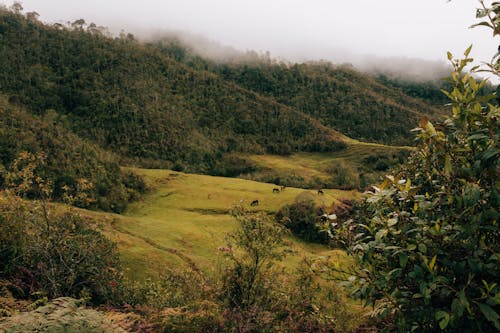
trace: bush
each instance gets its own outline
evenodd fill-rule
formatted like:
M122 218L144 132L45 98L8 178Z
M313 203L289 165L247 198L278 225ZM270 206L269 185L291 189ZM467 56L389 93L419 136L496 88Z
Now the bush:
M286 205L279 210L276 215L276 220L282 224L298 237L306 241L325 244L329 242L328 231L328 226L324 227L324 223L320 223L320 216L325 213L322 209L316 206L313 196L309 192L305 192L299 195L292 204Z
M111 242L74 212L55 213L42 203L27 203L11 195L3 194L0 200L0 239L1 277L13 281L27 297L34 292L41 291L51 298L62 296L80 297L89 296L94 303L102 303L112 299L115 287L121 282L120 269L118 255L115 244Z
M9 190L0 192L0 276L13 282L27 297L34 292L41 291L51 298L60 296L89 297L94 303L100 303L112 298L115 288L120 282L119 262L115 244L108 240L86 221L73 211L57 212L49 205L48 200L51 196L53 187L50 181L46 181L37 174L43 170L44 156L24 153L13 162L11 169L6 175L6 180ZM73 192L64 191L67 202L85 204L91 202L87 191L93 187L84 179L78 179L76 183L77 191ZM23 201L20 196L37 200Z
M488 103L489 97L481 97L479 93L485 82L478 83L471 75L464 73L464 67L473 60L468 58L470 48L465 52L466 60L452 60L455 71L452 77L454 90L445 94L451 99L453 115L437 127L423 119L418 128L420 145L408 162L395 177L388 177L377 193L358 206L353 242L349 248L361 268L351 280L354 295L375 306L375 314L394 319L398 331L494 332L500 329L498 311L500 288L498 284L500 274L498 208L500 202L498 172L500 152L498 148L500 112L498 107Z
M252 161L250 159L231 154L228 154L223 156L219 163L215 166L211 173L212 174L217 176L232 177L236 177L242 174L246 174L254 172L258 170L258 166Z
M339 161L332 165L326 171L333 176L332 184L334 188L344 189L349 190L361 187L360 186L359 174L355 168L348 164L343 161Z

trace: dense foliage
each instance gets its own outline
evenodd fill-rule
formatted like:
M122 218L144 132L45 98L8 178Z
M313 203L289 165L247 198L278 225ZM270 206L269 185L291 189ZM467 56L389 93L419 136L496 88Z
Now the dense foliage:
M242 86L267 96L271 96L279 102L295 108L317 119L321 120L323 124L336 129L347 135L358 139L396 145L412 145L412 139L409 134L410 124L425 114L432 116L440 113L439 109L426 103L422 100L412 98L397 89L391 89L377 81L368 75L362 74L347 66L334 66L328 63L311 63L290 65L280 64L257 63L238 65L218 65L217 72L224 78L233 81ZM440 92L437 87L435 91Z
M24 298L46 296L50 298L62 296L85 297L97 304L111 301L114 287L120 282L118 254L115 245L107 239L85 220L73 212L57 213L42 202L24 202L11 194L2 192L0 198L0 278L10 281L12 290L17 297Z
M34 114L44 115L50 108L65 116L67 126L79 135L124 156L167 160L177 164L185 170L209 172L216 168L224 153L234 151L262 153L288 154L295 151L334 151L344 146L336 133L298 111L229 82L212 73L187 67L153 46L139 43L130 35L113 39L79 20L69 27L44 25L32 18L16 13L0 10L0 56L3 60L0 66L0 91L8 96L11 102L21 104Z
M464 72L464 67L473 60L468 58L470 47L462 60L451 60L455 70L452 76L453 89L445 93L451 101L452 116L436 126L427 120L422 120L417 130L420 144L417 151L396 176L388 178L379 190L360 206L353 226L355 235L349 248L362 268L351 282L355 286L354 295L374 305L377 314L395 318L396 328L401 331L434 331L439 329L452 332L491 332L500 329L498 310L499 304L499 253L500 235L498 225L499 189L498 172L500 152L498 145L500 136L499 125L500 114L498 106L491 104L492 96L479 96L485 81L478 83L471 75Z
M271 97L280 103L294 108L319 120L324 124L354 138L390 144L401 144L412 145L411 121L415 122L423 115L434 117L442 113L442 105L446 102L439 89L445 85L439 81L426 81L422 82L397 80L381 75L374 77L359 72L349 65L334 66L326 61L292 64L271 59L268 54L260 56L254 52L249 52L238 57L215 63L196 55L196 51L176 39L166 38L158 42L161 50L167 54L195 69L210 71L225 79L262 95Z
M82 186L87 187L88 200L75 200L70 203L80 207L89 208L98 208L122 213L129 201L135 199L146 190L142 179L131 173L121 171L114 155L106 152L97 146L76 136L63 127L64 119L54 112L50 112L41 117L31 115L9 104L2 98L0 102L0 188L8 187L6 180L8 173L17 172L22 165L18 166L14 165L15 160L23 154L29 160L29 154L43 156L43 161L39 160L36 172L38 176L52 183L53 187L51 197L57 200L64 200L79 191ZM29 198L35 198L34 193L24 193Z
M309 192L304 192L297 197L292 204L283 206L276 214L276 220L282 224L298 237L308 242L321 243L326 244L330 240L327 232L328 228L324 226L326 224L319 219L321 215L325 214L324 210L316 205L314 197Z

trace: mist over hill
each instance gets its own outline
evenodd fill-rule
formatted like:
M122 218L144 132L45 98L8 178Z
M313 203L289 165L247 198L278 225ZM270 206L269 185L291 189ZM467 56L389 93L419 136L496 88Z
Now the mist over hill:
M0 10L1 59L0 91L14 104L35 115L43 115L50 111L65 119L64 126L77 135L121 156L141 164L147 161L162 161L181 170L218 174L225 174L224 154L235 152L285 154L302 151L309 152L337 151L345 146L341 132L357 139L400 145L412 144L412 136L409 131L423 115L436 116L440 111L433 101L417 95L410 96L401 88L360 72L348 66L336 66L324 61L295 64L273 59L267 54L247 51L242 59L237 51L223 62L201 57L199 52L176 37L158 35L148 42L142 42L131 34L122 33L112 38L103 27L80 20L67 24L43 24L33 15ZM217 44L200 40L196 44L200 49Z

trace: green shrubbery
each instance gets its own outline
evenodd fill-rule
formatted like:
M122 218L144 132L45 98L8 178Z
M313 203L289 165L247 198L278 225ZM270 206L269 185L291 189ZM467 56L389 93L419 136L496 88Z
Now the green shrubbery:
M38 176L51 183L51 198L60 201L65 201L82 208L97 208L109 211L122 212L130 201L135 200L146 190L144 180L130 172L122 172L114 155L104 151L95 145L81 139L63 127L59 123L57 114L53 112L45 117L32 116L8 103L0 95L0 189L13 185L7 183L6 175L16 173L31 160L35 159L37 164L33 166ZM35 193L22 193L26 198L37 198ZM75 197L76 193L85 194L85 199Z
M390 176L375 194L358 206L348 248L358 262L360 268L350 282L355 296L375 306L375 314L393 319L395 329L402 331L494 332L500 329L498 310L500 290L498 283L500 277L498 209L500 203L498 173L500 151L498 147L500 114L498 106L491 104L492 96L482 97L479 93L486 82L478 83L471 75L464 73L465 66L473 60L468 57L470 47L462 60L451 60L455 70L452 76L453 90L445 93L451 101L452 116L435 127L427 120L422 121L417 129L419 142L418 149L394 177ZM498 3L495 11L500 10Z
M12 164L11 170L5 174L5 182L8 189L0 192L0 278L11 281L19 297L27 297L40 292L50 298L65 296L89 298L94 303L108 302L114 299L114 292L121 279L118 255L115 244L109 241L91 224L72 211L57 212L48 202L53 191L53 184L39 176L39 172L43 173L44 156L23 153ZM70 203L77 203L85 206L93 201L88 191L92 189L88 182L80 180L76 192L66 191L63 198ZM21 200L26 197L33 200Z
M103 303L113 299L113 290L121 281L117 248L90 224L74 212L57 213L42 202L24 202L19 197L3 192L0 198L0 278L11 281L16 295L21 298L26 298L40 292L50 298L62 296L87 297L94 303Z
M276 220L282 224L296 236L306 241L310 242L326 244L329 242L328 227L325 223L320 221L320 216L324 214L324 210L316 205L314 196L307 192L298 195L293 204L286 205L279 210L276 215Z

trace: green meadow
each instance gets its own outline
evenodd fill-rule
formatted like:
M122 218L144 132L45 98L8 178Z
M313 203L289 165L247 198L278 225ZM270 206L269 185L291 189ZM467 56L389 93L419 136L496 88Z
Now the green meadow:
M133 204L121 215L98 212L85 212L102 223L107 235L118 243L124 265L129 276L136 278L155 277L162 269L190 265L208 272L216 270L223 257L218 248L226 244L225 236L233 230L235 223L229 212L233 206L239 205L251 211L272 215L282 206L291 202L301 193L308 192L315 197L318 204L327 207L333 207L339 198L350 199L358 196L357 191L325 190L322 196L315 191L289 187L278 193L273 192L275 185L240 179L188 174L167 170L133 169L133 171L144 176L151 190L140 201ZM304 257L330 257L338 261L346 261L343 252L318 245L305 243L291 236L288 241L291 253L284 262L284 266L293 267ZM260 201L258 206L249 205L255 200Z
M184 267L191 266L208 272L217 270L224 255L217 249L226 245L226 235L234 230L235 222L230 213L233 207L239 205L250 211L263 213L271 216L283 206L293 202L297 196L305 192L314 197L317 204L330 211L341 199L356 199L362 194L354 190L323 189L324 195L319 195L316 189L306 189L290 187L281 190L280 186L251 180L182 173L171 170L128 168L143 177L151 190L138 201L130 205L126 211L121 215L99 212L87 212L102 222L107 235L118 243L124 265L129 277L138 278L153 277L166 268ZM405 147L392 147L376 144L363 143L352 140L348 148L341 152L331 153L299 153L288 156L264 155L245 155L260 166L279 174L294 173L306 179L313 177L328 178L327 167L341 161L357 166L361 165L364 158L374 154L392 154L409 148ZM286 267L292 268L304 257L330 257L341 263L348 260L342 251L315 244L306 243L290 235L289 240L290 254L282 264ZM259 203L256 207L250 204L257 199ZM275 188L280 189L278 193L272 192Z

